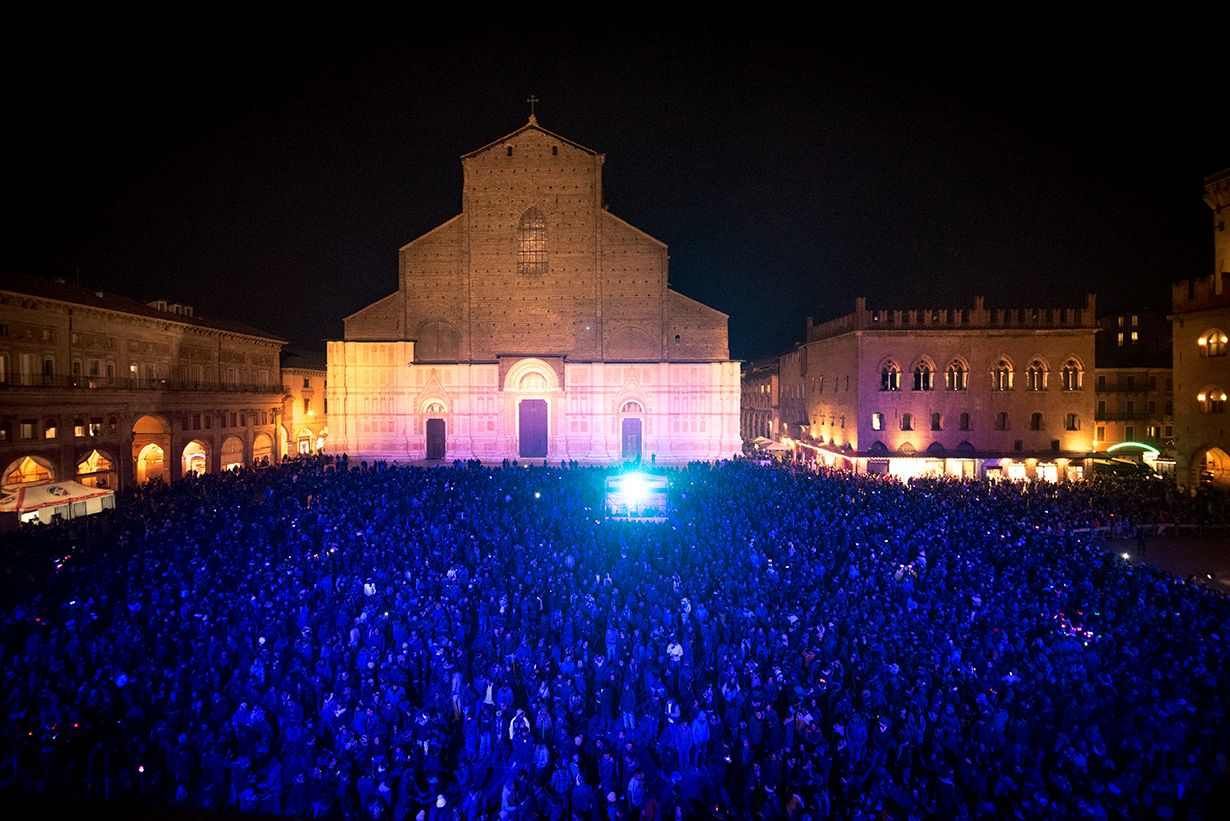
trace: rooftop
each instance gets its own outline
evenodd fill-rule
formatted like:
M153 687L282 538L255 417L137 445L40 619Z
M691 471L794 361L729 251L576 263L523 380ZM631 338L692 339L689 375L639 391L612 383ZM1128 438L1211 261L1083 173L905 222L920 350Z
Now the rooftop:
M87 307L141 316L147 318L255 337L274 342L285 344L286 340L240 322L207 318L194 314L158 309L150 305L125 296L68 284L62 281L45 279L25 274L4 273L0 290Z
M983 296L976 297L972 306L960 307L892 308L868 308L865 296L857 298L854 312L819 324L807 318L806 341L811 342L857 331L872 330L946 331L1004 329L1049 330L1060 329L1095 330L1098 326L1096 315L1096 297L1088 293L1084 307L1038 307L1008 308L986 307Z

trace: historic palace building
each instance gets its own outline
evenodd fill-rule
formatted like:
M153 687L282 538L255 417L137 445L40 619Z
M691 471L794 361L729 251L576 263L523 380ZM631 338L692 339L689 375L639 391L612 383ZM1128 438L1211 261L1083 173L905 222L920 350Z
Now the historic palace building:
M1230 488L1230 427L1226 410L1230 395L1230 281L1230 227L1230 168L1205 180L1205 201L1213 211L1214 271L1205 277L1176 283L1172 289L1172 307L1176 480L1181 485L1193 489L1205 483Z
M318 454L324 452L328 437L327 414L327 373L323 357L288 350L283 352L281 363L282 383L285 391L282 418L283 452L293 455Z
M1093 445L1096 451L1143 461L1160 472L1169 472L1174 466L1173 382L1171 364L1171 321L1160 313L1138 312L1102 316L1096 343L1095 399L1096 403Z
M745 445L760 439L775 439L779 432L780 415L779 400L778 357L771 357L748 363L742 371L741 411L741 435Z
M839 468L901 476L936 475L1064 480L1081 476L1092 446L1095 395L1088 377L1094 358L1094 338L1098 328L1093 295L1080 308L988 308L979 297L970 308L870 309L860 297L853 313L817 325L808 320L806 342L779 358L781 439L796 449L796 456Z
M278 358L284 341L241 324L198 318L191 307L159 301L146 304L115 295L7 273L0 287L0 461L2 486L73 478L87 485L116 488L157 479L171 481L183 475L275 461L283 452L277 446L283 395Z
M345 319L344 340L328 342L329 451L366 459L571 459L592 462L638 459L672 462L728 457L741 451L739 364L729 359L726 315L669 288L666 244L606 211L602 194L604 156L540 127L533 116L524 127L462 158L462 212L401 248L398 290Z

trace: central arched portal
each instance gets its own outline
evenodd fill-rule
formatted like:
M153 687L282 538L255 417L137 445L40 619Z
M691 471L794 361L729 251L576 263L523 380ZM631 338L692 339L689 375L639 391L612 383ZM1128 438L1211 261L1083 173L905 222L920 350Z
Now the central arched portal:
M426 421L426 459L431 460L441 460L445 458L446 448L446 424L444 419L438 418L431 418Z
M518 404L519 424L519 456L527 458L542 458L547 456L548 448L548 412L546 399L524 399Z
M620 408L621 458L625 461L639 462L642 458L643 416L644 411L642 405L637 401L626 401Z
M640 461L642 453L642 420L638 418L623 418L622 423L622 441L621 456L624 461Z

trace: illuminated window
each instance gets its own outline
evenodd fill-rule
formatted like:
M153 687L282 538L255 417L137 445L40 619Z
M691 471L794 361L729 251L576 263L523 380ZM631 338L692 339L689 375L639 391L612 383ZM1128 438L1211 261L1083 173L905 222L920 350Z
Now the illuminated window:
M86 436L86 429L84 419L79 417L74 420L74 436L79 438Z
M101 417L92 417L89 423L88 432L91 437L96 437L102 434L103 420Z
M1225 412L1225 407L1227 399L1227 394L1223 389L1213 386L1207 387L1198 394L1197 399L1202 412L1206 414L1221 414Z
M1130 334L1130 340L1133 344L1139 342L1139 331L1133 330Z
M1030 391L1040 391L1046 389L1047 373L1044 364L1039 360L1034 359L1028 366L1025 374L1026 378L1026 389Z
M1196 340L1203 357L1220 357L1227 355L1227 344L1230 340L1226 333L1218 329L1210 329L1205 332Z
M913 431L913 419L912 414L906 413L901 416L901 430L906 431Z
M53 440L57 437L57 421L54 419L46 419L44 426L44 439Z
M882 367L881 374L881 380L880 391L900 391L900 385L901 371L895 364L890 362Z
M953 361L947 368L945 376L947 389L953 391L962 391L967 390L968 370L962 361Z
M996 364L992 371L992 389L996 391L1007 391L1012 390L1014 373L1011 363L1005 359L1001 359Z
M1125 334L1121 331L1116 334L1116 342L1117 346L1122 347L1124 344Z
M541 275L547 272L548 266L546 225L544 217L538 209L532 207L522 215L518 228L518 273L525 275Z
M1078 361L1073 358L1069 358L1065 363L1061 371L1061 379L1062 389L1066 391L1073 391L1080 390L1083 386L1083 369Z
M22 440L32 440L34 437L35 424L34 420L24 420L19 423L19 438Z
M871 421L872 430L877 431L883 431L883 414L878 412L872 412Z

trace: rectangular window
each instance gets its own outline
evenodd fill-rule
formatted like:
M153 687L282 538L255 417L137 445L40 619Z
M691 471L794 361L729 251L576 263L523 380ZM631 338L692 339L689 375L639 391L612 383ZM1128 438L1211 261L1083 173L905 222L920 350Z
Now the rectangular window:
M303 383L302 387L305 389L309 389L311 386L309 377L303 377Z
M1097 426L1095 429L1095 437L1094 437L1096 441L1105 441L1105 428L1102 426Z
M230 427L238 427L238 414L235 412L230 412Z
M1067 414L1065 421L1065 429L1069 431L1074 431L1079 430L1079 418L1077 414Z
M209 430L212 428L212 413L206 413L203 420L204 422L204 429Z
M1121 331L1116 334L1116 342L1117 346L1122 347L1124 344L1125 337L1124 332Z
M1135 431L1134 426L1125 426L1125 439L1128 441L1133 441L1135 438Z
M1099 400L1097 404L1097 416L1100 418L1105 418L1106 412L1106 400Z
M871 424L872 430L879 431L883 430L883 414L878 412L873 412L871 418Z
M1013 450L1016 452L1020 452L1023 451L1023 440L1014 440Z
M193 430L201 430L201 413L193 413L191 425Z
M34 436L35 423L34 420L22 420L19 424L19 439L24 440L32 440Z
M57 424L55 419L47 419L44 425L44 438L48 440L54 440L57 436Z
M306 414L310 411L310 398L305 396L303 399L303 412Z
M102 434L103 420L101 417L95 417L90 419L89 428L89 436L96 437Z
M86 431L84 419L80 418L76 418L74 421L74 436L80 438L85 436Z

